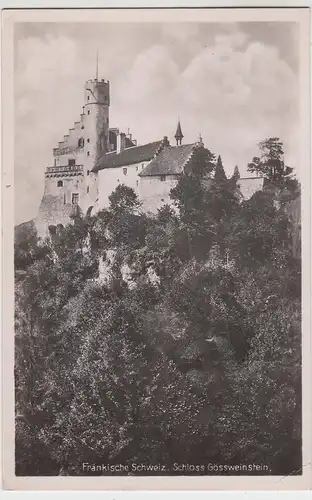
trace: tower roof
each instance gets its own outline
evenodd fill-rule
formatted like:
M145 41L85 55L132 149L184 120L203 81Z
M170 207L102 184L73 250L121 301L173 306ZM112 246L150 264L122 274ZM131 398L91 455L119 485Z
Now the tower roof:
M174 136L177 141L180 140L182 140L184 136L183 135L181 128L180 120L178 120L177 128L176 131L175 136Z

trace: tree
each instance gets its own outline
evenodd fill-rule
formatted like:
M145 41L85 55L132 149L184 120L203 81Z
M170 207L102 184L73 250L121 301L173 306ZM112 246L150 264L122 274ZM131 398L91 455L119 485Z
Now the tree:
M293 170L291 167L285 165L284 158L283 144L278 137L272 137L263 141L258 144L260 151L260 157L254 157L252 162L248 163L248 171L252 173L256 173L275 183L287 183L291 178Z
M236 165L234 169L234 171L231 179L233 179L236 183L239 178L240 178L240 174L238 166Z
M132 212L136 210L140 207L140 203L138 199L136 194L133 189L123 184L119 184L109 197L109 207L112 212L119 212L130 211Z
M229 234L227 243L230 249L231 254L235 259L237 266L248 266L251 268L260 264L271 263L279 251L279 264L283 261L288 258L290 246L290 223L287 215L276 207L274 193L271 191L258 191L250 199L243 202L240 208L236 213L231 222L231 229Z
M20 270L24 271L32 264L36 261L44 258L50 252L46 241L39 239L33 223L25 223L15 228L14 255L15 270Z
M222 182L226 180L227 179L222 162L221 157L219 154L217 161L217 163L215 169L215 177L214 177L217 182Z

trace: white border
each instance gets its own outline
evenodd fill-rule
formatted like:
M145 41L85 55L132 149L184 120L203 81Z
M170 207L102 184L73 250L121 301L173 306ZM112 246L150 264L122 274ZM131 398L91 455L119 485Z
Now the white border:
M220 481L216 489L250 489L255 489L257 481L259 487L267 490L276 489L293 489L298 487L298 477L281 479L275 476L270 478L245 478L241 477L233 478L188 478L122 478L123 488L137 489L133 483L140 481L140 490L145 486L148 491L154 482L161 483L161 489L173 489L172 479L185 489L208 488L202 483L216 479ZM303 346L304 366L303 380L311 381L311 364L306 362L311 360L310 313L311 285L310 246L311 183L310 168L301 168L303 189L302 194L302 211L303 239L302 243L303 283L304 335ZM301 52L306 63L302 68L301 83L301 110L305 118L301 132L302 148L302 158L301 167L310 165L310 126L309 85L307 66L309 59L308 45L303 38ZM12 254L13 225L9 219L3 221L4 240L3 251L5 263L3 278L6 292L4 299L5 327L10 320L8 331L12 331L12 322L8 314L10 310L8 298L13 292ZM5 207L13 207L13 172L12 168L13 138L13 124L6 121L6 126L3 133L5 148L3 157L6 168L3 172L4 185L12 186L3 192L3 202ZM2 62L5 68L6 75L3 81L3 112L6 117L12 112L13 97L7 84L13 76L12 60L7 56L12 53L12 39L3 39L3 55ZM65 11L27 11L3 11L3 17L12 20L41 20L48 15L49 19L67 21ZM77 484L77 489L84 482L83 489L93 489L96 479L110 483L110 490L120 478L61 478L52 478L56 488L67 489L68 480ZM86 11L73 10L68 12L71 22L79 19L83 15L83 21L99 22L101 15L105 14L105 21L116 20L116 11ZM310 385L304 383L304 400L307 404L304 416L304 441L307 445L311 443L310 424L311 410ZM293 20L298 11L270 9L261 13L261 21L265 13L270 20ZM171 11L175 21L187 17L188 21L203 19L204 10L187 10ZM49 478L15 478L15 487L33 486L28 479L35 483L36 489L46 486ZM259 11L255 9L250 11L235 9L235 20L259 20ZM225 12L234 12L229 10L216 9L209 12L209 21L224 21ZM4 366L5 374L11 370L12 346L10 351L4 341ZM142 20L141 15L150 19L146 22L155 22L155 12L146 11L135 11L136 20ZM118 10L118 21L128 22L134 11ZM311 467L307 466L310 470L304 475L305 482L300 487L311 488ZM168 10L157 11L157 20L165 22L168 20ZM311 463L311 456L308 449L303 463ZM12 475L4 486L10 488L14 479ZM4 449L4 467L7 472L6 459L10 457ZM6 397L12 389L12 383L4 391ZM186 5L190 3L181 1L170 4ZM151 2L137 2L135 6L146 5ZM129 2L119 2L117 6L127 6ZM204 4L206 2L192 2L193 6ZM4 422L5 427L9 424L5 413ZM16 2L10 2L10 6L21 6ZM249 2L250 6L259 5L259 2ZM116 5L117 2L106 2L105 5ZM283 2L283 5L294 5L294 2ZM301 23L308 29L306 18ZM41 4L43 2L34 2L28 6ZM62 7L70 3L63 0ZM166 2L158 2L160 8ZM102 3L95 1L94 7ZM231 2L223 2L224 7ZM237 6L244 2L236 2ZM268 3L261 2L261 6ZM77 7L79 2L74 2ZM306 5L303 1L300 5ZM6 32L6 26L2 34ZM263 485L264 481L269 484ZM280 5L282 1L275 4ZM4 445L8 444L6 439Z

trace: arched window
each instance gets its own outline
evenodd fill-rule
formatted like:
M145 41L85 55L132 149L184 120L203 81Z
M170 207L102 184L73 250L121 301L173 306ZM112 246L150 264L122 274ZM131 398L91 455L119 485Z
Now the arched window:
M91 215L91 211L92 213L93 206L90 206L87 211L86 215L90 217Z
M57 187L63 187L63 182L64 181L61 180L57 181Z
M79 138L78 143L78 147L81 148L84 146L84 139L83 138Z

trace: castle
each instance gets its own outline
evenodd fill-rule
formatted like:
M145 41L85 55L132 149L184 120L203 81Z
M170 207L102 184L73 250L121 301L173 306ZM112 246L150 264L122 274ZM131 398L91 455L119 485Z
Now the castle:
M84 89L84 103L79 119L53 150L53 164L45 169L45 187L35 224L39 236L45 236L50 225L67 224L74 209L79 206L83 214L95 213L108 206L110 193L120 184L124 184L132 188L137 194L145 211L156 212L164 204L170 201L169 193L197 149L204 147L201 136L197 142L182 145L183 135L179 120L175 136L176 145L172 146L165 135L162 140L140 145L133 139L131 134L122 132L117 128L110 128L109 118L110 98L110 82L97 78L86 81ZM239 178L239 188L246 199L263 187L263 177Z

